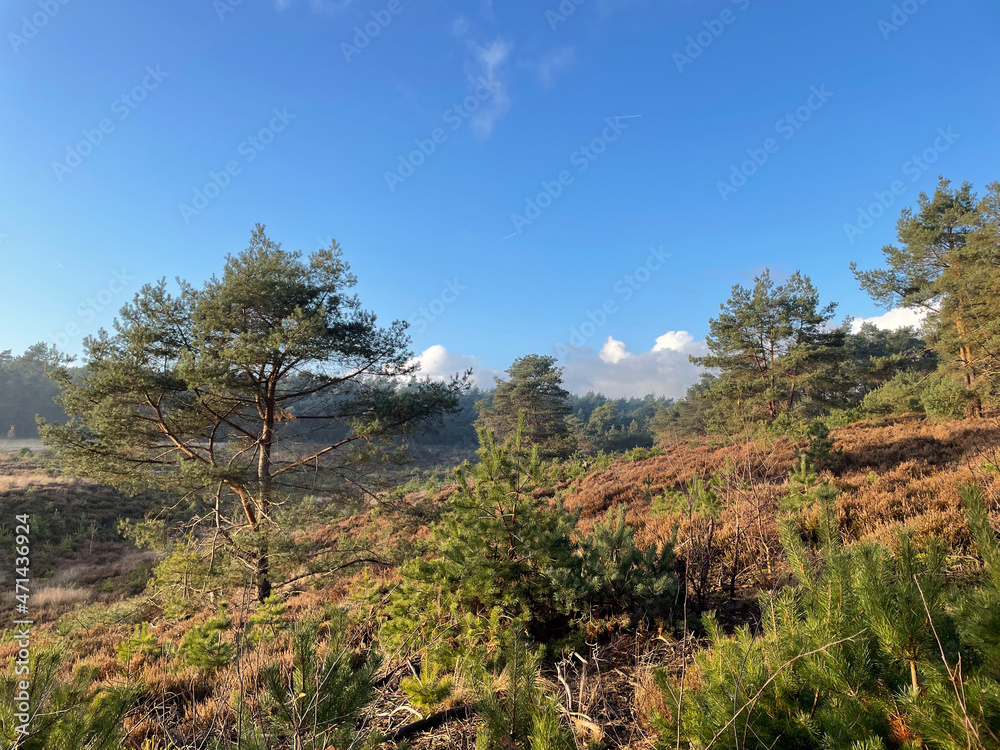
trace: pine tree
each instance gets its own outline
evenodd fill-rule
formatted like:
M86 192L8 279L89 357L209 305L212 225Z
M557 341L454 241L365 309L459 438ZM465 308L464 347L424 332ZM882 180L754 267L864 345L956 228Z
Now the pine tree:
M502 656L492 671L478 663L469 663L467 671L476 695L475 707L480 723L476 738L476 750L573 750L576 746L572 733L561 719L562 710L557 701L543 692L539 685L540 655L530 649L523 635L511 630L505 634Z
M821 307L818 293L808 277L796 272L783 285L775 285L768 270L755 279L752 290L736 285L718 317L711 319L707 341L710 353L702 357L690 357L699 366L719 371L719 376L711 384L712 391L744 412L770 420L797 407L804 408L811 402L826 403L832 394L843 390L833 366L844 345L844 332L826 330L836 308L835 302Z
M62 662L60 655L48 648L32 654L28 675L16 675L12 669L0 677L0 746L14 750L117 750L122 747L123 723L126 715L139 698L139 690L122 688L108 689L96 686L97 668L79 668L71 679L62 679L59 674ZM24 681L29 684L28 711L30 718L25 736L16 731L24 723L18 715L24 713L22 701L18 696Z
M930 340L940 354L945 367L960 377L969 391L976 395L971 407L972 414L981 412L978 398L995 395L1000 366L1000 280L996 271L1000 260L1000 183L990 184L982 201L976 198L968 182L953 190L949 181L942 178L933 195L920 194L917 209L905 208L898 223L898 245L887 245L882 248L885 268L861 272L855 263L852 268L862 287L878 302L888 307L899 306L927 311Z
M271 718L262 733L268 739L261 747L273 747L274 738L291 737L294 747L300 750L325 750L330 747L345 748L355 746L359 735L356 726L361 711L376 697L373 682L381 661L375 654L366 653L357 659L348 645L345 632L346 617L339 615L329 624L328 636L325 643L321 642L322 631L318 623L309 621L298 624L293 633L292 664L269 664L260 672L265 694L259 699L266 715Z
M552 506L539 490L551 484L536 447L528 453L518 433L501 445L492 433L480 431L479 464L462 466L457 473L459 490L451 496L444 521L435 534L436 557L410 562L402 568L403 583L390 599L382 635L391 645L434 649L428 656L452 666L458 653L488 642L494 648L499 631L508 627L525 627L538 642L558 641L591 618L650 618L665 614L676 593L672 545L640 551L634 541L633 530L624 523L624 511L612 514L590 534L577 533L578 514L565 511L557 500Z
M205 672L211 672L231 663L236 653L235 645L224 638L224 632L232 626L232 620L226 613L224 607L220 605L219 612L204 623L193 627L186 632L181 647L181 652L189 664Z
M383 329L350 291L356 282L336 243L305 258L283 250L257 225L246 251L227 259L222 277L213 277L200 289L181 281L179 295L169 293L165 281L145 286L121 312L113 330L87 339L84 374L58 368L59 402L72 418L64 424L40 423L43 439L81 474L133 492L153 487L185 493L202 501L201 511L231 555L255 578L259 601L267 599L272 585L273 537L281 531L275 524L274 508L299 489L303 472L309 474L308 484L316 494L343 495L365 481L358 444L383 455L404 432L432 422L455 407L463 382L399 384L416 373L404 322L396 321ZM313 444L320 428L327 440Z
M493 431L502 440L511 437L518 428L521 413L525 415L521 428L523 444L528 448L538 446L542 457L566 456L574 449L567 417L571 414L569 394L562 386L562 368L556 366L556 359L549 356L529 355L515 360L507 371L508 379L496 378L497 386L490 403L484 400L477 403L479 418L476 424L477 428Z

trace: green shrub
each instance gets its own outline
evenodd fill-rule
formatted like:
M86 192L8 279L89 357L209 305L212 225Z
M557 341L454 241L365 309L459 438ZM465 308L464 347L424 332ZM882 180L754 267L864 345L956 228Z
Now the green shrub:
M678 585L674 570L674 557L672 545L664 545L660 551L652 548L640 551L634 542L634 530L625 523L625 508L619 507L617 511L609 510L605 521L596 523L592 532L579 540L579 552L582 562L581 576L584 594L579 601L598 617L607 618L617 615L630 615L641 619L666 615L676 597Z
M124 718L138 697L136 691L129 689L103 689L94 686L96 672L86 669L78 670L73 680L60 678L61 657L53 650L40 650L32 655L30 670L27 675L17 675L12 667L0 679L0 746L20 750L119 750L122 746L122 729ZM22 701L18 694L23 680L30 684L27 713L31 716L26 736L19 734L16 729L22 725Z
M960 419L966 416L971 405L977 401L978 396L953 378L946 375L936 375L929 379L920 398L921 404L929 417L940 420Z
M150 632L148 623L143 622L135 625L132 635L116 648L116 652L121 660L127 665L135 654L156 655L160 650L159 642L155 634Z
M819 530L821 546L816 563L790 523L781 527L782 544L798 585L761 599L761 633L755 637L746 626L727 636L712 616L704 619L711 647L697 655L684 692L662 671L657 678L673 715L656 720L666 747L687 747L748 748L753 747L838 748L899 747L906 732L917 738L912 745L949 750L993 747L994 728L1000 725L1000 684L992 678L988 659L956 669L963 646L957 614L947 595L943 544L933 543L919 554L904 533L894 554L881 545L843 546L829 502ZM996 551L996 539L979 524L986 546ZM970 524L976 526L975 513L970 509Z
M261 672L263 691L259 697L260 717L250 717L245 706L238 706L241 717L248 724L241 747L253 750L283 746L290 740L293 747L303 750L359 747L358 718L361 712L376 696L372 681L381 661L372 652L357 657L349 647L344 628L347 619L341 615L325 627L314 621L299 622L294 627L291 664L277 663L267 665ZM329 635L323 643L324 629Z
M877 415L881 416L914 412L921 412L925 409L921 402L921 397L925 389L927 376L921 373L912 371L904 371L898 373L880 386L866 394L862 400L860 408L863 413L870 415Z
M272 593L265 601L257 604L256 610L250 617L248 622L249 628L248 637L249 643L256 644L276 636L285 629L284 614L288 606L282 602L280 595Z
M421 662L419 673L402 679L400 685L404 693L409 697L412 704L426 715L430 714L438 704L445 700L452 694L454 686L454 680L444 672L444 667L434 659L427 656Z
M624 451L623 456L625 460L634 462L648 459L663 454L663 450L659 448L650 448L640 446Z
M781 412L767 426L767 433L775 437L786 437L792 440L799 440L804 439L807 435L807 425L788 412Z
M836 449L834 441L830 436L830 430L823 420L814 420L807 429L808 446L800 451L800 455L808 460L810 464L820 470L834 466L843 453L842 449Z
M529 748L533 750L575 750L576 746L572 732L561 719L561 708L556 700L541 690L538 679L540 653L531 650L523 636L512 630L505 635L501 658L491 671L478 661L470 663L467 673L476 695L475 707L480 720L476 737L476 750L505 750L509 748Z
M223 633L231 627L232 621L225 611L224 607L220 605L218 614L208 619L205 623L193 627L185 634L180 651L187 663L205 672L211 672L231 662L235 654L235 645L223 639Z
M672 573L672 548L640 552L621 515L597 526L592 534L579 538L576 531L578 515L535 495L547 478L536 452L522 452L518 435L501 447L491 434L483 433L479 465L462 467L458 472L459 490L450 499L443 525L437 530L435 547L440 555L430 560L416 560L402 567L403 583L390 599L383 634L390 647L435 645L435 656L453 665L457 652L494 639L497 628L525 626L538 641L554 643L573 634L575 628L591 618L646 616L664 612L676 591Z

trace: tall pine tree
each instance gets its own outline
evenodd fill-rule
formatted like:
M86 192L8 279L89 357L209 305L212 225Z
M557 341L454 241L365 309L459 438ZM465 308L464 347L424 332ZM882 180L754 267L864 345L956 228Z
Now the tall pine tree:
M568 393L562 386L562 368L557 366L555 357L532 354L516 359L507 372L509 379L496 378L497 386L491 403L485 400L478 402L479 418L476 424L477 428L493 431L503 440L513 436L518 428L520 412L525 412L521 439L526 447L538 446L541 455L550 457L567 455L575 449L567 417L571 412Z
M956 189L943 177L933 195L920 194L917 208L904 209L897 225L898 245L887 245L882 248L885 266L880 269L861 271L852 263L852 268L862 287L878 302L889 308L898 306L927 311L930 338L942 359L945 369L957 374L970 392L973 414L981 413L981 398L995 395L997 377L1000 372L1000 183L989 184L986 196L979 201L968 182Z
M64 424L41 423L43 439L82 474L131 491L160 487L202 499L202 517L211 523L229 551L255 578L259 600L266 599L272 588L272 539L279 530L272 511L282 502L307 488L315 494L335 495L364 482L354 447L379 450L402 431L423 424L454 408L462 382L399 384L415 373L404 321L383 328L349 291L356 282L336 243L305 258L281 249L258 224L246 251L228 258L221 278L213 277L200 289L182 281L175 297L163 282L143 287L133 302L123 308L113 330L86 340L85 373L63 369L56 374L62 390L58 401L71 418ZM337 439L318 440L338 424Z
M712 383L712 391L738 406L740 413L770 420L811 403L824 403L844 391L833 366L843 349L844 331L827 329L837 306L833 303L821 306L818 293L808 277L796 271L785 284L775 285L768 270L764 270L750 289L736 284L719 317L711 319L707 342L710 353L702 357L691 357L691 362L718 372L718 379Z

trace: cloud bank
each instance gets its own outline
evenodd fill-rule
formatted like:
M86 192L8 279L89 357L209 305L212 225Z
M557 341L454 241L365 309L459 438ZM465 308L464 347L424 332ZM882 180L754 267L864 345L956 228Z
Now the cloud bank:
M501 374L498 370L483 366L480 358L476 356L457 354L450 351L443 345L438 344L427 348L410 362L420 364L418 377L439 380L444 380L470 369L473 371L472 380L475 385L484 389L491 389L494 385L494 377Z
M913 309L901 308L896 308L881 315L868 318L857 318L852 321L852 332L857 333L865 323L870 323L881 329L888 330L897 330L904 327L913 327L919 330L923 324L926 317L926 312Z
M706 350L705 343L698 341L687 331L668 331L656 339L650 350L636 353L630 352L624 342L609 336L598 352L588 348L577 350L573 357L564 362L564 383L569 391L582 394L592 390L610 398L641 397L650 393L674 399L682 397L689 386L699 379L701 370L689 361L689 355L703 355Z
M705 342L694 338L690 332L681 330L667 332L656 338L649 350L635 353L630 351L624 341L608 336L599 349L588 347L577 348L558 362L563 368L564 385L569 391L581 395L591 391L613 398L643 397L648 394L678 399L683 397L688 387L699 380L702 370L690 362L689 356L702 356L708 352ZM426 349L414 360L421 365L421 376L442 379L471 368L473 372L473 383L486 390L494 386L494 377L505 375L499 370L484 366L480 357L454 353L440 343ZM852 327L856 333L864 323L871 323L882 329L893 330L909 326L920 328L926 314L906 309L895 309L879 316L854 319Z
M688 387L700 378L700 370L689 361L689 355L700 355L706 352L704 343L696 341L687 331L669 331L656 339L650 350L637 353L630 352L624 342L609 336L599 350L580 348L564 361L558 363L564 367L564 386L573 393L583 394L593 390L612 398L644 396L651 393L672 398L682 397ZM482 388L493 388L495 376L502 375L500 371L484 366L479 357L454 353L439 343L428 348L414 359L421 365L420 376L442 380L469 368L473 369L473 383Z

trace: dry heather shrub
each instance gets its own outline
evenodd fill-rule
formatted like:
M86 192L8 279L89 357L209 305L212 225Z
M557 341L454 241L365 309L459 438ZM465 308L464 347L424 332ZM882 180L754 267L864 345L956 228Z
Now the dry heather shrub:
M129 743L127 747L145 748L150 746L157 747L155 743L158 739L162 739L164 729L161 716L149 711L136 710L126 715L122 723L123 734L128 738Z
M921 537L938 536L958 551L968 548L969 536L958 492L959 486L975 479L984 480L980 469L1000 434L994 422L984 420L938 423L907 417L883 427L865 429L847 428L836 431L835 435L845 447L844 470L835 483L843 490L838 509L845 535L850 540L872 540L891 545L895 543L895 525L902 524Z
M50 616L72 609L76 605L88 601L90 597L90 591L83 589L54 585L45 585L32 592L31 600L33 606L48 611Z
M770 444L748 442L717 448L701 445L670 445L662 455L640 461L617 461L605 471L585 476L565 491L565 507L582 511L581 530L586 531L610 508L623 503L629 507L627 521L636 531L637 544L646 547L665 543L676 531L676 549L681 563L687 563L689 571L707 568L706 579L721 587L739 583L765 586L781 575L783 566L775 521L787 490L788 473L796 462L795 445L786 439ZM960 553L968 548L969 536L957 488L973 479L986 484L995 516L1000 515L1000 472L988 468L1000 452L1000 421L995 418L942 423L913 415L874 423L858 423L831 431L836 446L844 450L833 470L822 476L842 492L837 501L837 514L847 541L875 541L895 546L899 524L911 530L917 542L937 535ZM721 508L713 522L702 516L692 520L682 509L653 515L650 499L664 492L682 492L692 477L706 477L714 473L725 473L725 484L719 491ZM818 508L803 507L797 520L804 533L816 526Z
M234 726L236 721L236 713L227 697L215 695L187 706L182 717L179 728L181 733L192 738L202 738L209 737L219 732L221 728Z
M106 652L102 652L97 654L93 655L74 665L74 671L79 672L86 669L96 669L96 674L95 679L100 682L110 682L119 677L122 671L122 667L121 662Z
M208 693L208 682L192 667L181 667L171 659L159 659L146 663L137 677L143 684L151 695L181 697Z
M653 731L653 721L655 717L666 717L674 715L672 709L667 703L663 692L658 685L654 669L651 665L642 665L637 668L633 678L633 684L635 692L635 706L645 731Z

